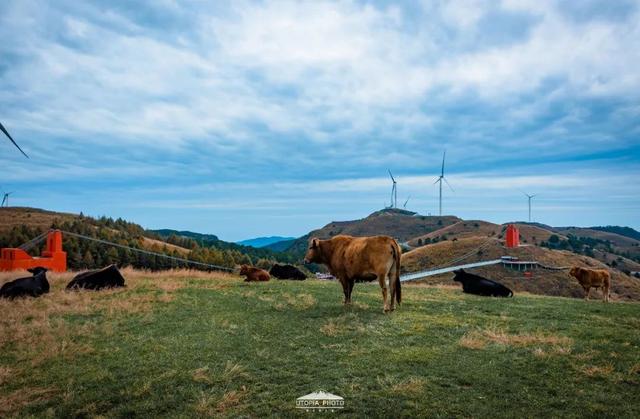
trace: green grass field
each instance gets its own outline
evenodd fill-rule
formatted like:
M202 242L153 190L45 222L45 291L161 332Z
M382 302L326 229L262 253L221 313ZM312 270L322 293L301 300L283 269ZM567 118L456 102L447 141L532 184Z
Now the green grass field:
M173 417L216 416L249 417L308 415L295 409L295 398L320 389L345 397L344 415L376 417L640 417L640 305L520 295L510 300L465 296L456 288L403 287L403 306L391 315L383 315L378 285L356 284L352 307L342 307L340 285L316 281L295 282L245 283L232 277L219 278L183 273L157 275L128 271L129 288L120 291L68 293L62 290L68 276L58 276L51 294L39 299L0 303L0 416L36 416Z

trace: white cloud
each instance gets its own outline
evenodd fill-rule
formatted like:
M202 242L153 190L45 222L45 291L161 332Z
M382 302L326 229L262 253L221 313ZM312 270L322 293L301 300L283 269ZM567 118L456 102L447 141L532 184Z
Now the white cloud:
M397 7L376 7L356 2L233 2L227 14L208 14L206 8L195 14L191 36L159 37L133 20L110 9L97 21L92 10L85 19L75 8L45 8L27 19L27 14L41 4L10 8L9 18L18 21L24 38L5 48L19 50L24 58L0 78L4 90L10 90L11 100L29 104L9 112L21 128L81 137L108 132L115 141L147 142L150 137L157 146L172 147L194 139L206 139L213 144L222 136L244 145L267 133L296 135L321 143L341 141L350 136L394 136L406 142L444 118L433 105L466 100L462 94L478 94L489 104L513 101L514 95L530 93L551 77L566 82L562 95L638 97L640 76L635 67L640 60L640 26L633 17L616 24L599 21L576 23L563 18L553 2L504 1L501 6L508 10L534 14L539 18L524 41L502 46L480 45L471 50L455 50L455 37L469 30L480 32L484 29L477 26L487 10L499 4L475 1L428 3L423 15L409 16ZM58 34L40 28L54 18L65 23ZM186 14L185 6L175 1L164 4L177 15ZM509 112L528 114L529 102L509 107ZM444 37L439 26L450 22L455 28ZM61 35L69 35L75 43L61 42ZM408 30L410 17L418 21L414 29ZM431 111L424 111L424 103L431 105Z

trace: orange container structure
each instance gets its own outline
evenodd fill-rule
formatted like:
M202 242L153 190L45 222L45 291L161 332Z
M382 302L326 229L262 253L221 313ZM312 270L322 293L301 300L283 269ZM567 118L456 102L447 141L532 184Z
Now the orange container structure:
M520 245L519 240L519 230L512 224L511 224L507 226L506 233L506 247L509 248L514 248L519 246Z
M66 272L67 264L66 252L62 250L62 233L58 230L51 230L47 236L46 247L41 257L32 257L23 250L18 248L4 248L0 250L0 271L24 270L40 266L56 272Z

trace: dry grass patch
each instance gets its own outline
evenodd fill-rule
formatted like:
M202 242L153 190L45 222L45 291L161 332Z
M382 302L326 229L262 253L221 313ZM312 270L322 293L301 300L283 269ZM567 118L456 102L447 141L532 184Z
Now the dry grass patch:
M390 390L393 393L405 395L415 396L423 393L424 387L427 381L418 377L410 377L409 379L399 382L391 386Z
M424 388L426 384L426 380L422 378L413 376L405 379L402 379L385 375L386 376L380 376L376 378L377 383L384 389L398 395L416 396L423 393Z
M491 343L507 346L522 347L526 347L542 345L549 345L554 348L552 352L544 352L546 353L563 354L570 353L573 342L570 338L551 334L539 331L533 333L519 334L511 334L500 328L494 327L490 328L468 332L460 339L459 344L464 347L472 349L482 349L486 346ZM537 351L538 355L543 352Z
M355 315L350 313L329 320L322 326L320 327L320 331L327 336L333 337L344 334L356 332L357 333L361 333L365 331L365 327Z
M208 367L203 367L197 369L193 371L192 375L192 379L197 382L211 384L213 381L211 377L210 372Z
M9 381L8 379L16 375L16 371L11 368L3 366L0 366L0 387Z
M195 405L194 409L199 416L208 417L218 417L225 414L230 409L239 405L245 397L247 393L247 387L243 386L238 390L233 390L226 392L220 397L214 394L204 393L202 395Z
M540 347L534 349L533 353L535 356L543 358L552 356L561 355L567 355L571 353L571 348L567 346L552 346L551 348L547 349Z
M20 410L24 407L30 404L46 401L52 399L57 390L53 388L22 388L4 396L0 395L0 417Z
M237 363L233 363L232 361L227 361L224 369L222 373L222 379L226 381L231 381L238 378L249 378L249 373L247 372L245 367Z
M316 305L316 299L310 294L303 293L292 295L288 293L285 293L281 296L288 307L300 310L305 310L310 308Z
M598 377L596 376L604 377L608 377L614 372L614 368L612 364L607 364L603 366L584 366L580 368L581 372L590 377Z

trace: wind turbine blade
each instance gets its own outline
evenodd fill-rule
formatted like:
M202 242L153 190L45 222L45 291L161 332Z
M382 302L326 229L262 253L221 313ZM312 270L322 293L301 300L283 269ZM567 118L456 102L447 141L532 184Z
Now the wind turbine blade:
M444 178L442 178L449 187L453 193L454 192L455 192L453 188L451 186L446 179L447 178L442 177Z
M438 177L434 182L433 184L435 184L439 182L442 178L443 177Z
M441 171L441 176L445 175L444 174L444 167L445 163L446 149L443 154L442 166Z
M396 182L391 172L390 171L389 169L388 171L390 176L394 184L395 182L396 184Z
M29 156L21 149L8 132L2 124L0 122L0 129L10 140L18 149L25 157L29 158Z

